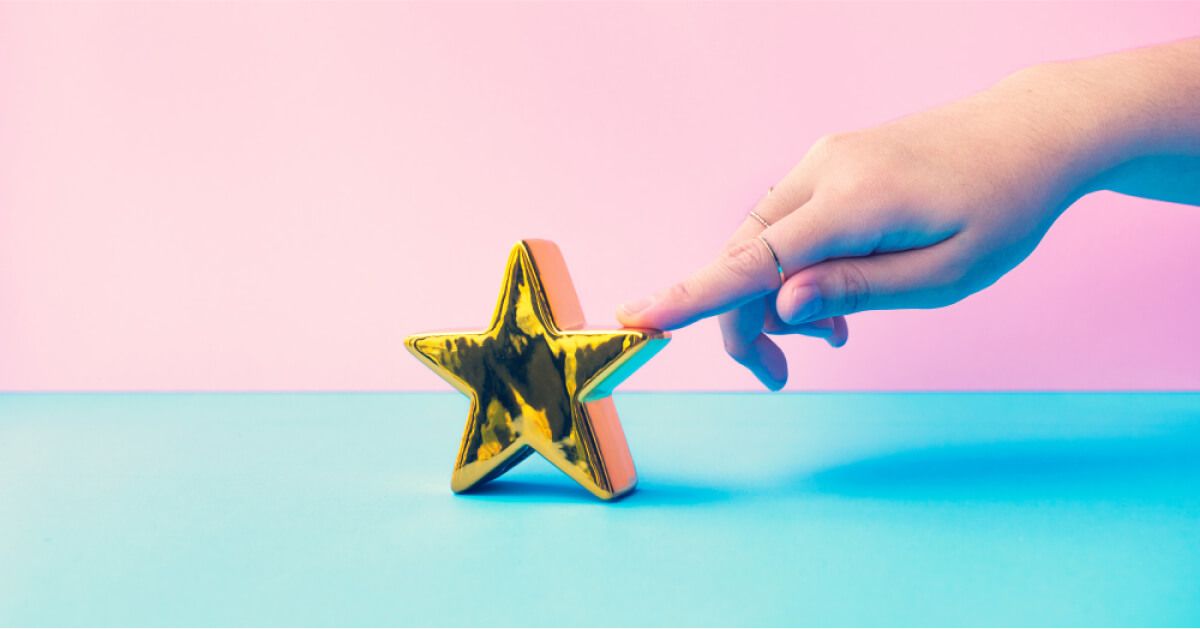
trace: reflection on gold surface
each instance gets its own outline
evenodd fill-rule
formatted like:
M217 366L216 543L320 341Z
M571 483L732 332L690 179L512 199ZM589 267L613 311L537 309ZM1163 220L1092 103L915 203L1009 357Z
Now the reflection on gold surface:
M610 394L612 389L666 344L670 336L662 331L632 329L583 331L582 313L558 246L548 241L528 240L516 244L510 255L499 300L489 329L479 332L420 334L405 339L408 350L471 399L471 407L451 483L454 492L462 492L497 477L535 450L601 499L612 499L633 489L637 479L633 464Z

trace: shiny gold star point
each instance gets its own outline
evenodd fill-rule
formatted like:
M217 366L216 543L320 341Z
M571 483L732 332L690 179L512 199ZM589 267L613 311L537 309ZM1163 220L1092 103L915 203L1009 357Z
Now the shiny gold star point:
M636 484L636 472L611 396L612 390L667 343L668 333L645 329L585 330L582 311L558 246L545 240L523 240L511 250L501 292L492 320L485 331L420 334L406 338L406 348L425 364L472 400L451 483L454 492L465 492L496 477L536 451L599 498L609 500L630 492Z

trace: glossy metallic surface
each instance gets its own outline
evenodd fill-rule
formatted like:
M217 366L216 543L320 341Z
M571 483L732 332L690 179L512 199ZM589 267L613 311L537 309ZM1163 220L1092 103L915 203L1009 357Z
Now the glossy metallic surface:
M485 331L420 334L405 339L408 350L471 399L471 407L452 478L452 489L459 493L491 480L536 451L601 499L612 499L631 491L636 483L636 472L610 395L612 389L666 344L670 335L656 330L582 330L584 323L578 300L558 247L549 241L528 240L518 243L510 254L499 300L490 325Z

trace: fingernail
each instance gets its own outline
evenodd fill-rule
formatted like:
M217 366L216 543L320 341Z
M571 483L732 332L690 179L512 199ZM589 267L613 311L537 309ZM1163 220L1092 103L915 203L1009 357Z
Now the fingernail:
M642 298L628 303L621 306L621 309L627 314L636 314L648 308L654 301L653 297L644 297Z
M787 322L793 324L803 323L813 318L819 313L822 306L821 297L815 286L805 284L797 286L792 289L792 303L799 304L795 312L788 317Z

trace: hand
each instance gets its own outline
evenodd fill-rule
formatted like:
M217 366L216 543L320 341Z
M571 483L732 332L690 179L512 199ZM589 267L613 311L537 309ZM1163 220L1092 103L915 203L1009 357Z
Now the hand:
M848 340L845 315L865 310L947 306L989 285L1027 257L1059 214L1084 191L1084 182L1111 164L1114 155L1103 117L1080 94L1083 82L1066 80L1059 70L1036 69L1017 73L991 89L967 99L863 131L823 137L753 210L771 226L747 217L714 261L670 288L621 308L617 317L626 326L674 329L718 313L727 352L771 389L781 389L787 378L786 359L769 334L800 334L821 337L837 348ZM777 261L787 279L781 282Z

